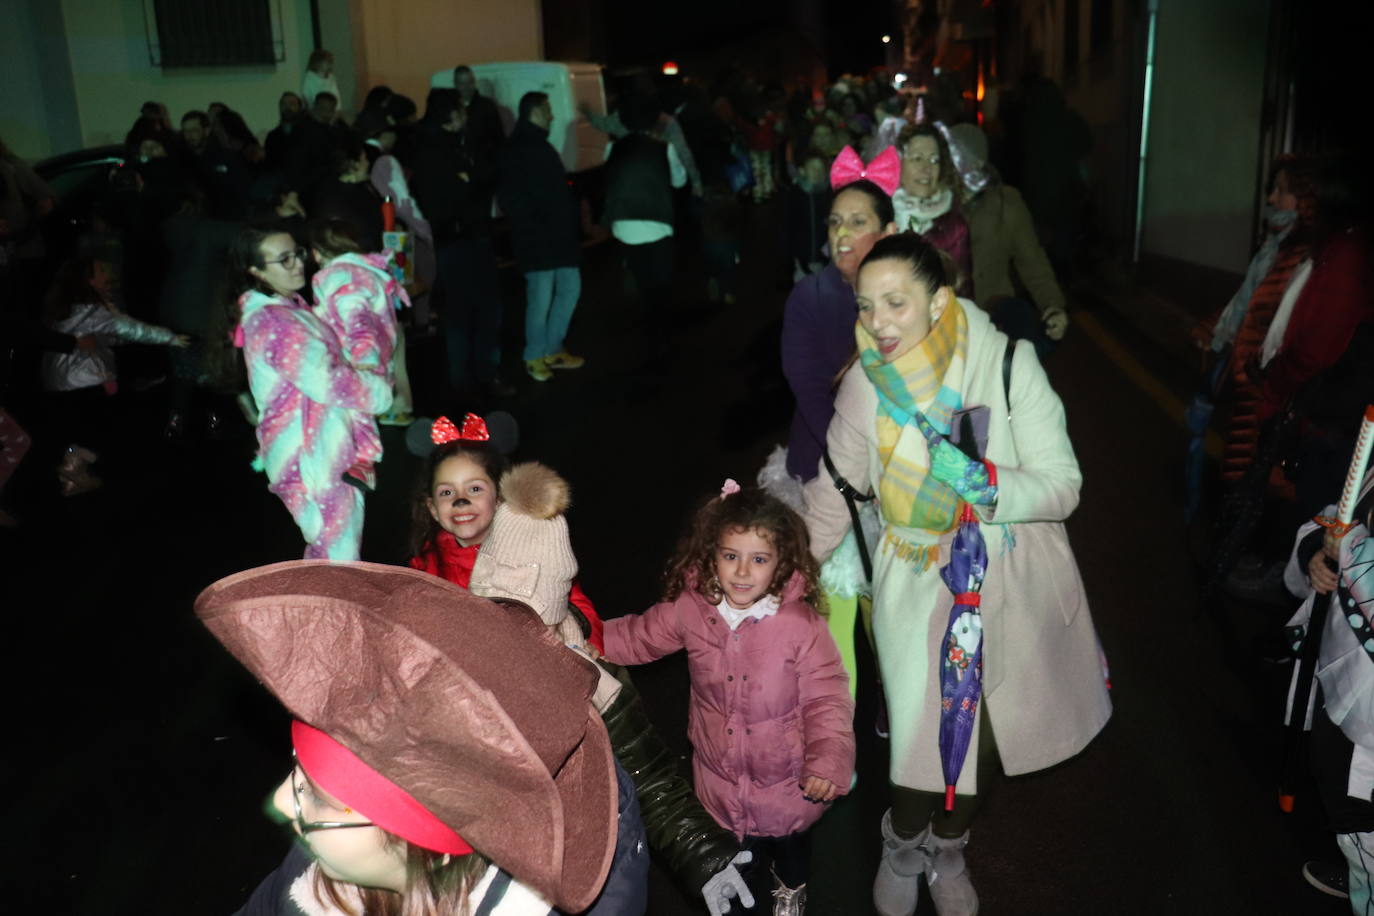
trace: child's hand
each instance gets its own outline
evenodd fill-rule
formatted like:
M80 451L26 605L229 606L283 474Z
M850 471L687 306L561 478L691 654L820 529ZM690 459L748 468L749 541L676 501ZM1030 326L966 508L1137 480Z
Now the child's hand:
M1317 551L1309 562L1308 571L1309 580L1315 592L1323 595L1331 593L1337 586L1338 579L1336 571L1328 564L1326 551Z
M812 802L823 803L832 801L839 795L839 791L835 784L824 778L813 776L807 776L800 785L805 799Z
M186 334L176 334L169 345L175 348L182 349L189 348L192 344L192 338Z
M1334 534L1332 529L1326 528L1323 535L1322 547L1323 553L1337 563L1340 559L1340 546L1341 536Z

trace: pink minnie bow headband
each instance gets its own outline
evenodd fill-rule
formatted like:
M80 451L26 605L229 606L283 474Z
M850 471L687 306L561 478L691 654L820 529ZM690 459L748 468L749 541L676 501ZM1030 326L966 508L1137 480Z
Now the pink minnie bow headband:
M901 168L899 155L894 147L888 147L866 166L858 154L852 147L846 146L837 156L830 169L830 182L832 189L837 190L849 184L862 179L868 179L891 197L900 184Z

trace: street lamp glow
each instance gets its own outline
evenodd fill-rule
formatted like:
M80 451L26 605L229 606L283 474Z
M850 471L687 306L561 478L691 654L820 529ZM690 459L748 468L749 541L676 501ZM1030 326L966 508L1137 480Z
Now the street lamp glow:
M882 43L887 44L891 42L891 36L886 34L881 37Z

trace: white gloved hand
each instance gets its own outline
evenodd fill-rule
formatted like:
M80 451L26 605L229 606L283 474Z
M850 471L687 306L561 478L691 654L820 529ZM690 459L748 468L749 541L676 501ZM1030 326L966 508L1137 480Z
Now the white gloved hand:
M742 876L736 866L747 864L752 861L752 851L742 851L735 856L727 867L709 879L701 890L710 916L722 916L731 911L731 898L738 897L743 907L753 908L755 901Z
M1063 339L1069 323L1069 317L1064 310L1055 308L1042 314L1042 318L1046 331L1046 335L1052 340L1057 341Z

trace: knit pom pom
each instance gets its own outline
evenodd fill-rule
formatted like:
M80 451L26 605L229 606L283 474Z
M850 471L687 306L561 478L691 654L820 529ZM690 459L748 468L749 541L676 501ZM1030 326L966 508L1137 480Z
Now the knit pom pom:
M546 520L564 513L570 504L570 488L566 481L550 468L537 462L526 462L510 468L502 477L500 484L501 498L511 510L519 514Z

